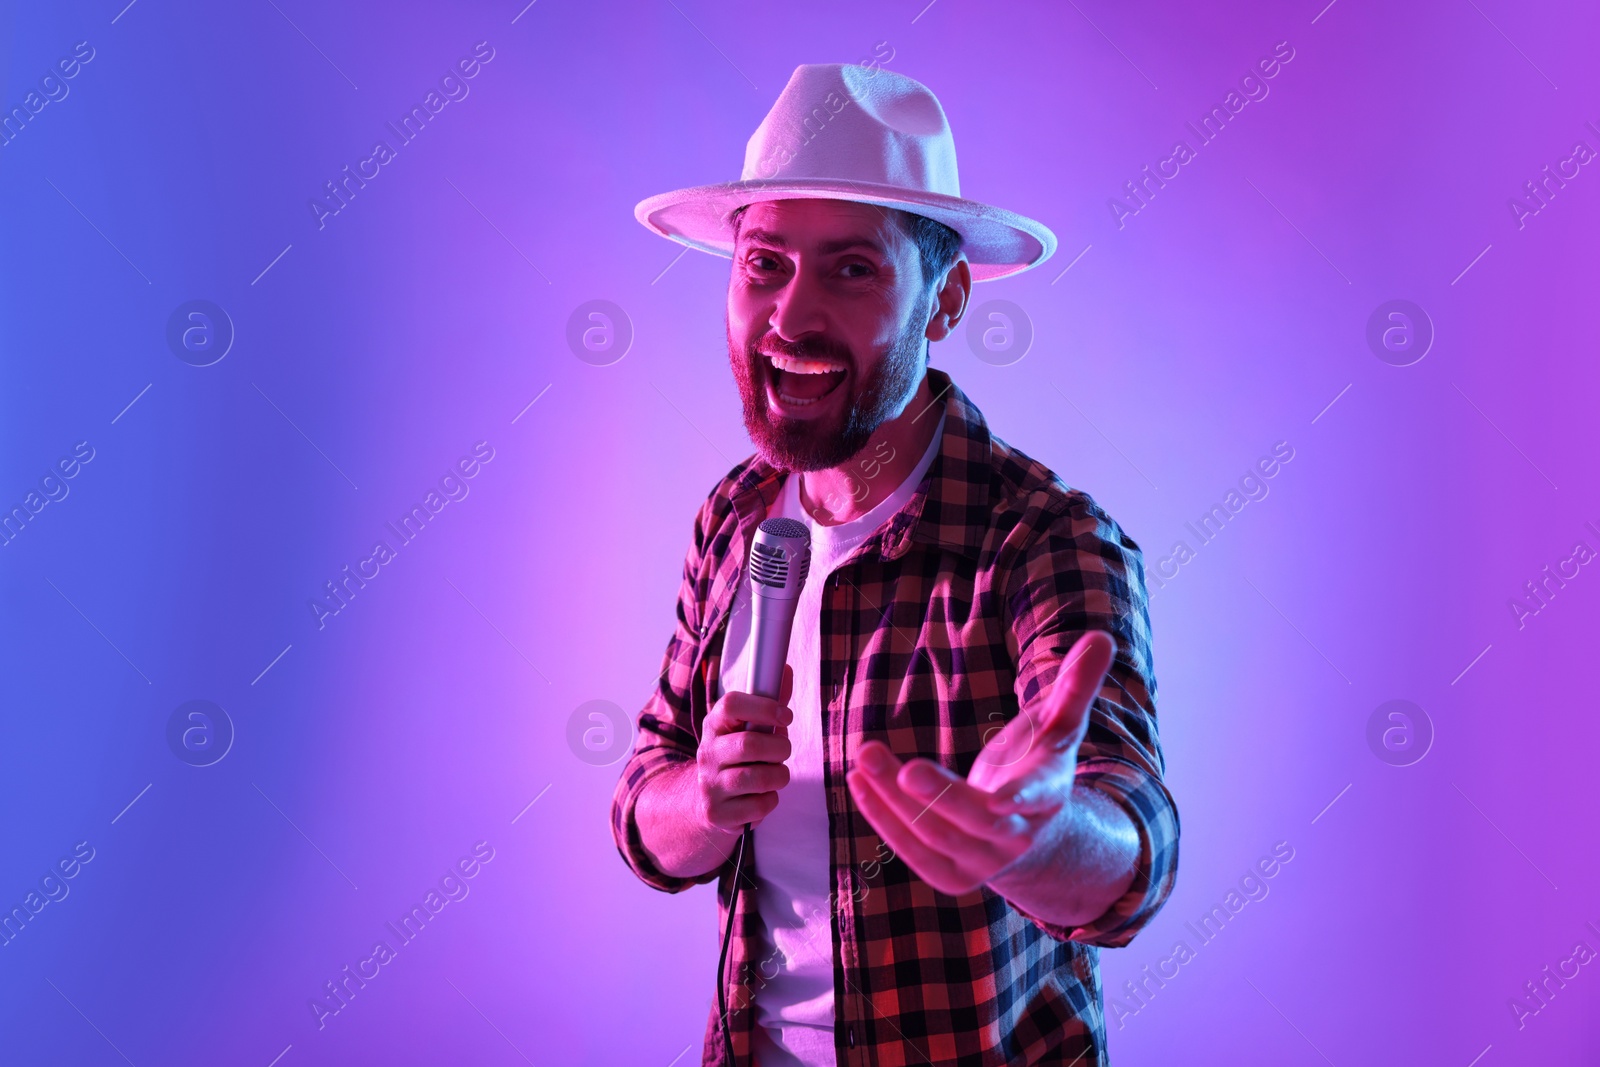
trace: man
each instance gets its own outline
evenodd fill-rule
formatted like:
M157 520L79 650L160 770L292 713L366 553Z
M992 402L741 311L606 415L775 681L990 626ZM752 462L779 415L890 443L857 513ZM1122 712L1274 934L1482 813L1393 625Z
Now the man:
M1054 251L1054 237L1038 222L959 197L952 135L937 99L920 83L880 68L800 66L747 147L742 181L651 197L635 213L653 231L733 259L726 307L729 358L756 453L719 483L698 511L665 662L613 800L613 832L624 859L646 884L673 893L716 878L725 923L742 828L753 824L753 854L743 858L724 998L707 1023L704 1065L1107 1064L1096 951L1127 944L1172 892L1180 831L1158 740L1140 549L1085 494L1065 487L1048 469L991 435L980 412L946 374L928 368L928 343L948 337L963 318L972 283L1033 267ZM747 554L758 523L782 515L808 525L814 557L798 607L780 701L742 693L751 657Z

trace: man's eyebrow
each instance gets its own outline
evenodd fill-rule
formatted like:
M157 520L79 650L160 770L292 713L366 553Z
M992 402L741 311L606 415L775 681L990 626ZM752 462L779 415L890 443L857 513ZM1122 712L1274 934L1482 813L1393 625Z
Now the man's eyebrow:
M818 248L819 254L830 255L856 248L864 248L885 257L888 253L881 242L865 235L854 235L822 243ZM788 251L791 246L785 237L778 233L761 229L740 230L740 244L758 244Z
M776 248L789 249L788 241L781 235L774 232L760 229L741 229L740 234L741 243L754 243L766 245Z
M886 250L880 241L867 236L858 235L826 242L819 246L819 251L823 254L827 255L845 251L855 248L865 248L874 252L881 256L886 256Z

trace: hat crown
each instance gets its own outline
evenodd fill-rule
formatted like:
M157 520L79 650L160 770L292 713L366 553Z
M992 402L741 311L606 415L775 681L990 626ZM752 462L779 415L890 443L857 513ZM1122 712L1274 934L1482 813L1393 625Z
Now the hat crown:
M634 216L651 231L697 249L726 257L734 255L737 211L754 203L796 199L827 199L876 205L916 214L948 226L958 234L974 281L984 281L1025 271L1050 257L1056 249L1056 238L1044 224L999 207L961 198L953 136L942 105L929 89L913 79L882 68L881 60L860 64L810 64L797 67L778 98L747 143L741 179L661 193L637 203Z
M780 96L747 143L741 180L823 180L886 185L955 197L960 195L954 139L941 104L928 88L913 79L881 67L850 64L810 64L798 66Z

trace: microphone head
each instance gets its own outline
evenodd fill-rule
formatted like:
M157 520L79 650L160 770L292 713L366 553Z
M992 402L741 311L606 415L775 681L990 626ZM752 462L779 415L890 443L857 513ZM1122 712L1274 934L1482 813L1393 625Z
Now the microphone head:
M798 598L809 570L811 556L809 530L803 523L790 518L774 517L765 520L759 525L750 553L750 572L753 595L787 599Z

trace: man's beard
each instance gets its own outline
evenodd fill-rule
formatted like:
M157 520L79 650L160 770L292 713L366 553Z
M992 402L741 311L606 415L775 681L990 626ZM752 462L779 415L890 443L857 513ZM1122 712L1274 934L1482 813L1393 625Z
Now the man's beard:
M875 363L864 382L856 378L862 363L845 346L827 338L807 338L790 344L770 335L741 348L728 336L729 358L741 396L744 425L761 458L776 468L788 471L815 471L837 467L858 454L881 424L897 416L919 383L923 370L924 334L921 315L913 314L905 329ZM773 367L761 350L796 358L823 358L842 362L851 369L837 389L851 389L840 412L828 417L802 420L775 415L769 407L765 384L771 379Z

